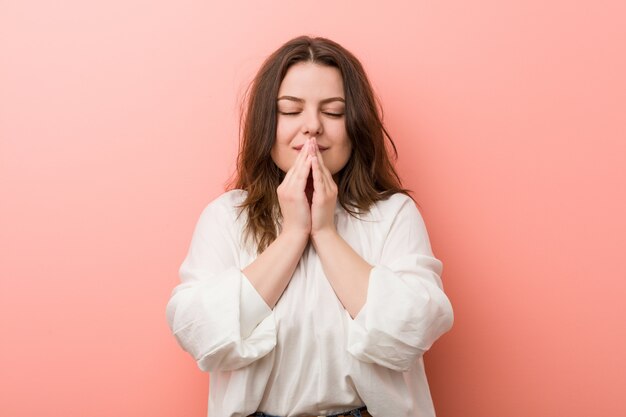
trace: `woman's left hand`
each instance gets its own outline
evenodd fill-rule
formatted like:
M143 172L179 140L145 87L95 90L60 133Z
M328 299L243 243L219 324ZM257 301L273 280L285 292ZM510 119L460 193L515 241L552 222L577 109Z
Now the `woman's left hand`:
M312 160L312 167L313 185L314 189L311 206L311 236L314 237L318 232L332 231L336 230L334 222L334 213L336 205L338 190L337 186L333 179L331 172L324 165L322 156L317 144L316 139L314 139L314 156Z

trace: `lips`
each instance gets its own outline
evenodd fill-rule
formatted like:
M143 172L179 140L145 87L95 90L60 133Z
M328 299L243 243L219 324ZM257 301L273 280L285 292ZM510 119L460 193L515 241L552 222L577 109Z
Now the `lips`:
M321 153L322 152L326 150L330 148L324 146L318 145L318 147ZM303 145L299 145L292 148L293 149L299 151L302 149Z

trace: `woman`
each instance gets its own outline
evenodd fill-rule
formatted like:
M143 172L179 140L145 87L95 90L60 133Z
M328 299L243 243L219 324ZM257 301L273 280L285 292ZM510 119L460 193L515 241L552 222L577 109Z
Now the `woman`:
M182 348L192 354L201 370L210 372L209 417L244 416L323 416L338 415L388 417L435 416L421 356L453 324L453 311L440 282L442 263L433 256L423 219L398 178L385 148L385 136L396 151L381 121L371 87L360 62L349 52L332 40L302 36L285 43L265 61L252 84L245 111L235 187L207 205L197 223L187 256L180 268L181 283L174 288L167 307L168 324Z

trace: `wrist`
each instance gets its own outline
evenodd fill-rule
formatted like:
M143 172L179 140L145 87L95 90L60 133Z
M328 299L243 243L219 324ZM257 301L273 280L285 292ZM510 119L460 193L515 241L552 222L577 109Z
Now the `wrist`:
M278 237L279 239L287 241L291 244L298 245L304 245L308 242L309 236L309 232L305 230L291 229L283 229L280 233Z
M328 226L328 227L316 230L312 230L311 235L311 239L315 245L316 244L335 239L339 237L336 228Z

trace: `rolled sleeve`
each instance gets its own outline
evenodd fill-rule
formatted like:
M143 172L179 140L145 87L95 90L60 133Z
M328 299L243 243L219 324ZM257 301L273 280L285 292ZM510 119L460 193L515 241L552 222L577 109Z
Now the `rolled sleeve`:
M218 201L212 203L203 211L197 224L188 253L179 270L180 282L173 290L166 307L167 322L173 334L181 347L193 356L202 371L231 370L243 367L261 358L271 351L276 345L276 327L273 312L243 274L239 266L238 243L233 234L234 220Z
M257 325L264 319L271 315L272 311L265 301L257 291L242 271L241 274L240 310L241 317L241 335L245 338L249 336Z
M370 272L367 297L366 302L357 316L351 321L348 330L348 352L361 361L377 364L396 371L407 371L416 360L424 354L441 335L449 331L453 323L453 312L451 304L444 292L441 280L442 263L432 255L423 221L412 201L403 204L389 230L380 261Z

